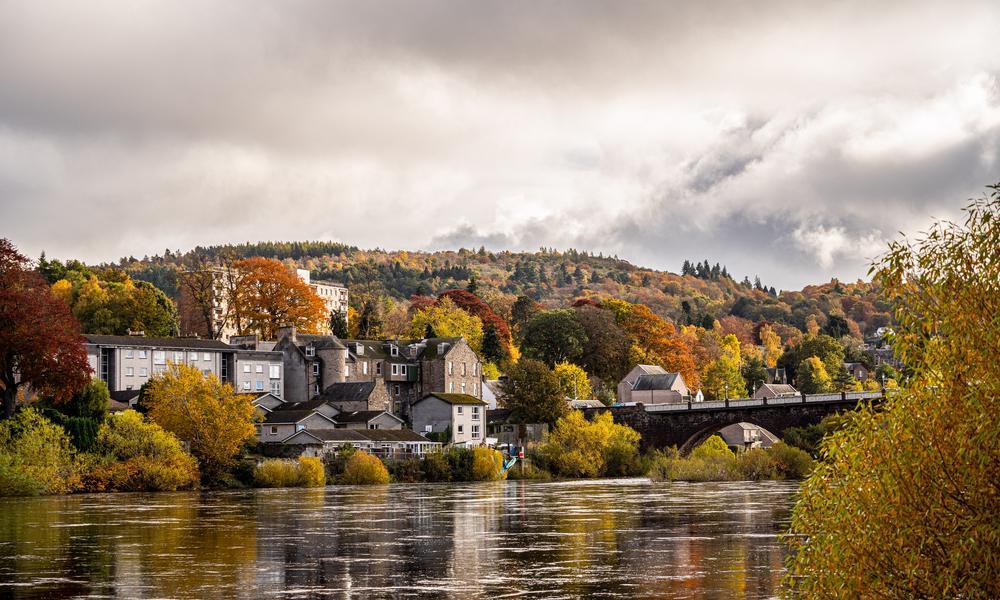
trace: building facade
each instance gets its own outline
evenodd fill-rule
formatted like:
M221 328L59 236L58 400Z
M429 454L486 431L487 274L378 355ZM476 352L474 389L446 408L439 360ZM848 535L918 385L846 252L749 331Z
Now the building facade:
M482 445L486 437L486 419L487 403L481 399L467 394L459 394L435 392L427 395L411 407L411 417L414 431L426 436L443 434L445 443L468 445Z
M173 364L183 364L196 368L205 376L215 376L222 382L231 384L240 393L269 392L280 398L284 395L284 371L281 353L241 350L218 340L190 338L152 338L141 336L86 335L86 350L89 363L95 375L106 383L110 392L138 390L153 377L164 372Z

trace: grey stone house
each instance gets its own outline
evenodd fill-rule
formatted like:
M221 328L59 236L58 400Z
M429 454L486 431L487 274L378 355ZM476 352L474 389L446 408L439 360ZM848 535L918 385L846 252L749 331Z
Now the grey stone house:
M446 443L466 445L482 445L486 437L486 415L487 403L479 398L466 394L456 394L435 392L425 396L411 406L411 418L414 431L423 434L446 434Z
M327 393L331 386L347 383L375 383L378 389L368 393L368 405L348 404L353 389L343 387L330 392L344 397L339 400L345 403L342 410L387 410L404 418L410 417L410 406L430 392L465 394L478 398L482 398L481 360L463 338L439 338L408 340L340 340L332 336L300 335L292 328L283 328L273 349L284 353L285 381L285 396L288 401L302 402Z

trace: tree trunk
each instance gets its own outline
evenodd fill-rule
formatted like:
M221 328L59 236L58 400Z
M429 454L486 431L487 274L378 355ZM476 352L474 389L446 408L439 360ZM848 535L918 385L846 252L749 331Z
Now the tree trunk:
M16 408L17 390L17 385L9 385L8 382L4 382L5 386L0 392L2 395L2 415L0 415L4 420L12 417Z

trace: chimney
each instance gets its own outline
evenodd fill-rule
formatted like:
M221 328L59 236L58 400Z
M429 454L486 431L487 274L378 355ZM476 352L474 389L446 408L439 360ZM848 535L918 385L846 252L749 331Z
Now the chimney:
M284 338L288 337L293 344L297 342L296 330L295 326L285 326L277 329L276 334L277 342Z

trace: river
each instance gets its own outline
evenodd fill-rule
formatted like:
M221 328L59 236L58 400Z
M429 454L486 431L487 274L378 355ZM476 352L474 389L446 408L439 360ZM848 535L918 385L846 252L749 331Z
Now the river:
M787 529L796 482L654 483L644 480L594 480L588 481L410 485L238 491L234 492L86 495L0 500L0 598L114 597L119 598L406 598L574 598L767 598L776 595L786 554L778 535Z

